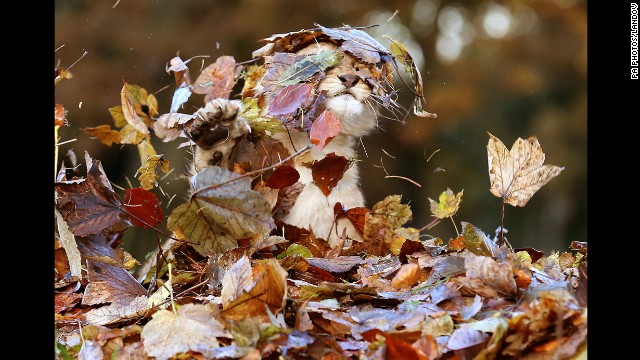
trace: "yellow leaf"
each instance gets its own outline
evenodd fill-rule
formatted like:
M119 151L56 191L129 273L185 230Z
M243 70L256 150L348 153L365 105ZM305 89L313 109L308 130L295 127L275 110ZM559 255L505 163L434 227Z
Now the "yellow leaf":
M488 133L490 137L487 149L490 183L490 192L496 196L503 198L505 202L513 206L523 207L537 191L549 181L558 175L565 168L553 165L544 165L545 155L536 137L532 136L526 140L519 138L515 141L511 149L507 149L500 139Z
M137 113L136 108L130 99L128 91L127 83L125 83L120 93L121 97L121 102L123 114L126 121L131 125L139 132L146 135L150 133L147 126Z
M139 153L142 163L141 167L137 170L136 174L141 185L145 190L149 190L156 186L157 186L158 176L155 168L160 164L160 169L163 173L167 173L169 170L169 161L165 159L162 154L156 154L155 150L147 138L147 140L142 142L138 146Z
M447 190L441 193L439 197L439 203L429 198L430 204L430 209L433 215L438 218L442 219L453 216L458 210L462 195L464 190L455 195L448 187Z
M106 145L110 146L114 143L119 143L121 139L120 132L112 129L109 125L101 125L96 127L87 127L82 129L85 133L89 134L91 138L96 138Z

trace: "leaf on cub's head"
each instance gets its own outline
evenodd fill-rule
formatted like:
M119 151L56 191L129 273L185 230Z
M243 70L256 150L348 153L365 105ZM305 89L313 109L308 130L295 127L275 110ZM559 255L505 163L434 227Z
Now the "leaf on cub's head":
M129 213L129 217L132 223L137 226L147 228L155 226L159 224L163 217L162 209L157 196L153 193L142 188L132 188L125 191L124 209Z
M260 193L251 189L251 179L245 177L239 178L238 174L216 166L210 166L205 168L191 179L192 183L193 193L188 201L174 209L168 220L167 225L169 229L181 231L187 240L200 243L192 246L202 255L208 257L210 250L219 253L237 246L237 240L254 235L269 233L275 226L271 213L271 208L269 204Z
M400 42L387 37L391 42L390 49L395 58L403 64L405 72L409 73L414 85L413 91L416 97L414 101L414 115L421 117L426 117L435 118L438 116L434 113L430 113L424 110L423 109L423 103L425 103L425 99L423 89L423 83L421 74L406 46Z
M292 114L305 104L313 94L313 84L307 83L298 83L296 84L288 85L275 94L269 107L268 114L271 116L287 116Z
M340 133L341 129L340 120L327 109L326 109L316 118L311 127L310 136L310 141L315 144L318 150L322 150L332 139Z
M442 219L453 216L458 210L461 199L464 190L455 195L451 189L447 188L447 190L441 193L439 197L439 203L429 198L430 205L430 209L433 215L440 219Z
M534 194L549 181L561 173L565 168L553 165L544 165L545 155L536 137L532 136L526 140L518 138L514 143L510 151L499 139L488 132L490 138L487 147L488 162L491 194L503 198L505 202L513 206L524 207Z
M388 50L383 47L380 43L365 32L361 30L352 28L347 25L341 28L327 28L317 24L314 24L317 26L326 34L330 37L336 40L341 40L342 44L339 48L370 64L377 64L381 61L390 61Z
M89 168L86 179L63 182L56 182L55 187L57 198L57 207L73 234L77 236L85 236L99 233L105 229L116 232L125 230L130 224L126 216L120 209L121 202L119 197L114 191L103 169L100 161L91 159L87 153L85 157Z
M306 55L295 62L285 69L280 75L277 84L281 86L285 86L292 85L297 83L311 81L313 76L318 73L323 72L328 68L337 65L344 56L340 52L333 50L325 50L316 54Z
M111 129L110 125L102 125L95 127L86 127L81 129L86 133L92 138L96 138L106 145L110 147L114 143L120 143L121 139L119 131L113 130Z
M322 192L325 196L329 196L331 192L337 185L351 164L348 159L332 152L326 155L322 160L314 161L311 166L313 182Z
M218 98L229 99L232 90L235 85L242 70L242 66L236 66L236 60L231 56L219 56L213 64L211 64L201 71L193 86L193 92L197 94L205 94L204 102L207 103L212 100Z

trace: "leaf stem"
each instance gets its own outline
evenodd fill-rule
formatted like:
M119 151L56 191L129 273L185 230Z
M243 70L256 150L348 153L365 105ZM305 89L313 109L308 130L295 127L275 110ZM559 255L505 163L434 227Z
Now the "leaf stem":
M504 217L505 203L504 198L502 198L501 211L501 216L500 235L500 239L498 247L500 248L502 245L504 241Z
M54 182L57 181L57 176L58 170L57 172L58 154L59 153L58 146L58 131L60 127L61 126L55 125L54 128L54 142L55 146L54 155Z
M458 238L460 235L460 234L457 228L455 221L454 221L452 216L448 217L450 218L452 222L457 235Z
M242 178L248 177L262 173L271 169L279 166L293 158L301 154L311 148L311 143L295 153L286 158L281 160L278 162L267 167L248 172L237 177L228 180L221 183L216 184L205 187L193 192L191 196L192 199L200 193L215 189Z
M422 227L423 228L418 229L419 232L426 230L428 230L432 228L436 225L441 221L441 219L436 217L436 218L429 223Z

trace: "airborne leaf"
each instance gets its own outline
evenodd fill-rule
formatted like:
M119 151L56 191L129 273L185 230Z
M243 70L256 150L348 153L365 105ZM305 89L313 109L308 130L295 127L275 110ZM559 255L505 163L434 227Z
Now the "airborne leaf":
M112 130L109 125L102 125L95 127L86 127L81 129L88 134L93 138L97 138L103 143L108 146L110 146L114 143L119 143L121 139L120 136L120 131Z
M488 133L490 138L487 148L490 184L490 192L496 196L503 198L505 202L513 206L523 207L537 191L549 181L561 173L565 168L553 165L544 165L545 155L536 137L532 136L526 140L519 138L515 141L511 149L507 149L500 139Z
M211 305L187 304L178 308L177 313L167 310L161 310L152 315L152 319L143 328L141 336L145 351L150 355L160 360L166 360L177 354L191 351L203 353L220 347L216 337L231 337L219 321L215 319Z
M271 216L271 209L269 204L260 193L251 189L251 180L245 177L240 179L238 174L222 168L210 166L206 168L192 178L193 193L189 201L175 208L169 217L167 225L170 230L180 230L187 240L200 243L192 246L203 256L208 256L210 250L219 253L237 246L237 239L255 235L268 233L275 225Z
M181 108L185 102L187 102L192 93L190 87L180 87L175 90L170 108L170 112L173 113L177 112Z
M61 104L57 104L55 105L54 116L54 125L57 126L64 126L66 121L66 110L65 110L63 105Z
M340 133L341 129L340 120L336 117L328 110L324 110L315 120L311 126L311 130L309 134L311 142L317 146L318 150L322 150L332 139Z
M175 81L177 88L187 88L191 85L191 81L188 68L186 64L189 60L188 59L185 63L178 55L170 60L170 66L166 67L166 72L169 73L173 70ZM175 100L175 93L174 98Z
M122 111L125 119L135 130L145 135L149 135L149 131L147 125L140 117L137 113L136 105L140 105L139 103L134 105L133 100L129 98L131 98L130 91L131 91L126 81L122 89L120 94L121 98Z
M242 69L242 67L236 67L236 60L231 56L219 56L213 64L211 64L201 71L193 86L193 92L197 94L205 94L204 102L207 103L216 98L221 98L228 99Z
M458 211L461 200L462 195L464 190L455 195L448 187L446 191L441 193L439 197L439 203L429 198L430 205L430 209L433 215L440 219L448 218L454 215Z
M132 223L137 226L147 228L158 225L162 221L163 213L159 201L156 195L149 191L141 188L126 189L125 195L124 206L126 210L130 215L129 217Z

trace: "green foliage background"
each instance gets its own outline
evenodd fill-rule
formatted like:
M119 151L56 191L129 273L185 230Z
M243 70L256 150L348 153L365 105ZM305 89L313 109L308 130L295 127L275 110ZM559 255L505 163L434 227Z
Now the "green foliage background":
M362 184L369 206L390 194L402 194L412 207L414 218L410 225L420 228L431 220L428 197L435 198L449 186L454 192L465 189L460 209L454 220L470 222L491 234L499 226L500 200L489 193L486 152L487 130L503 140L509 148L517 137L537 136L547 156L546 164L565 166L565 171L538 192L525 208L506 207L506 225L510 242L515 246L532 246L545 251L566 249L571 240L586 241L587 98L586 94L587 46L586 1L571 0L475 1L399 0L344 1L246 0L122 1L114 1L61 0L55 1L55 48L64 45L54 56L66 68L86 50L90 53L71 70L75 78L56 87L56 102L66 106L71 127L61 129L62 140L79 139L61 148L62 155L72 146L81 160L84 150L103 162L108 177L117 184L127 187L126 176L137 186L134 174L140 163L134 146L108 147L82 133L81 127L112 123L107 108L118 104L123 79L155 92L167 85L171 87L157 94L161 114L168 111L174 87L173 77L165 72L165 64L179 51L184 60L196 55L210 55L205 66L221 55L233 55L237 61L249 60L251 52L261 46L255 41L273 34L313 27L314 22L327 26L381 24L368 32L388 46L381 33L404 42L420 61L428 111L438 113L438 119L407 118L404 125L392 120L382 120L380 132L362 140L367 152L360 150ZM165 204L174 193L171 209L185 199L187 182L178 178L187 165L188 153L175 149L180 141L164 144L158 141L153 144L171 160L174 172L160 184L168 196L160 197ZM125 233L125 244L137 258L156 245L152 231L137 229ZM489 14L504 13L510 14L509 32L503 37L488 37L483 24ZM438 40L454 32L453 39L464 43L456 60L447 60L438 55ZM378 167L381 157L389 174L408 177L422 184L422 189L400 179L385 179L383 170ZM446 240L454 234L453 227L445 221L430 232ZM408 90L400 85L400 103L409 106L411 98ZM188 113L202 105L195 95L184 110ZM198 75L201 59L191 63L192 79ZM427 162L434 150L441 150ZM387 22L397 9L397 15ZM396 158L385 155L382 149Z

